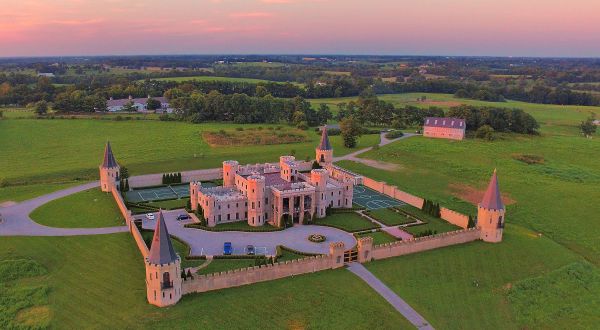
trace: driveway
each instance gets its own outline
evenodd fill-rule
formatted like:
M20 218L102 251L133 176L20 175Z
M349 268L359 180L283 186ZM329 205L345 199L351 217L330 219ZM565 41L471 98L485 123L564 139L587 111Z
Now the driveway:
M0 208L0 236L64 236L87 235L105 234L129 231L126 226L99 228L61 228L49 227L35 223L28 215L36 208L53 200L96 187L99 187L99 182L97 181L58 191L3 208Z
M176 217L184 210L163 211L166 224L170 234L176 236L190 245L192 255L222 255L224 242L232 242L235 254L245 254L244 250L247 245L255 245L258 254L275 255L277 246L281 245L307 253L324 254L329 254L329 242L344 242L346 250L351 249L357 244L353 235L344 231L330 227L310 225L300 225L280 231L266 232L242 232L236 231L214 232L191 228L185 228L184 225L192 221L177 221ZM317 233L324 235L328 239L322 243L314 243L307 240L308 235ZM146 220L143 214L135 217L143 220L143 228L153 230L156 224L156 220Z

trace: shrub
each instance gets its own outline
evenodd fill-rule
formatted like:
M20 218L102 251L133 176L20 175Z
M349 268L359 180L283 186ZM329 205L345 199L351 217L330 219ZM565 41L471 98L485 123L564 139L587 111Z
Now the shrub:
M392 131L390 132L385 134L385 137L389 139L392 139L401 137L405 134L401 131Z
M487 125L483 125L476 130L475 135L476 138L486 139L486 140L490 141L494 140L495 136L494 135L494 130L491 126Z
M244 128L242 127L237 127L236 130L239 131L244 131Z

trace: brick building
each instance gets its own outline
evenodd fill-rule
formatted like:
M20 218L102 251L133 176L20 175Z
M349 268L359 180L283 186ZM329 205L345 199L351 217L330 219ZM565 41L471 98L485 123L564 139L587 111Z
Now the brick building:
M464 119L454 118L428 117L425 120L423 132L423 136L427 137L460 140L464 139L466 126Z

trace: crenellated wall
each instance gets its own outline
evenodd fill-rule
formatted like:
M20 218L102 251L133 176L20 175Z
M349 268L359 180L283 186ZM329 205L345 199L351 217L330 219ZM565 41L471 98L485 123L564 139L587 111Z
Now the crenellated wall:
M422 208L424 201L424 199L410 194L398 189L396 186L390 186L384 182L380 182L364 176L362 181L364 185L378 192L382 193L391 197L402 201L408 204L418 208Z
M468 226L469 217L468 216L452 210L448 209L444 207L441 207L440 210L441 218L447 221L464 229L466 229Z
M261 282L274 280L286 277L315 272L334 268L334 258L329 255L322 255L318 256L313 256L301 259L281 262L271 265L256 266L218 273L203 275L195 275L193 279L188 279L183 282L182 287L183 294L198 292L203 292L251 284Z
M135 226L134 221L132 214L130 210L128 210L120 193L115 186L111 191L117 205L122 214L125 219L127 225L141 253L144 258L148 255L149 251L147 246L143 239L139 229Z
M373 259L382 259L415 253L453 245L466 243L480 239L480 230L476 228L471 228L424 237L372 246L371 256L372 254Z

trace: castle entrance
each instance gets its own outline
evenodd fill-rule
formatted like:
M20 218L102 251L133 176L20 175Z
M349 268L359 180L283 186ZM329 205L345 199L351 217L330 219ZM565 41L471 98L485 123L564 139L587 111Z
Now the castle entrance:
M348 250L344 252L344 262L346 263L353 262L358 260L358 250Z

